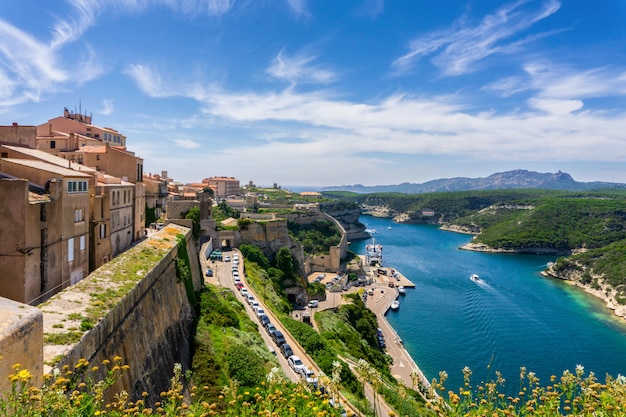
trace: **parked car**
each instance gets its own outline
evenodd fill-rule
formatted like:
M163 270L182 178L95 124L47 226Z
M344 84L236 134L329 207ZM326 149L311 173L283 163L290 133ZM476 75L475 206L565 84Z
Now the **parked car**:
M269 323L270 323L269 317L266 315L264 314L260 316L259 315L259 319L261 323L264 327Z
M213 270L211 269L207 269L206 274L207 277L212 277L213 275Z
M313 387L317 388L318 382L318 378L316 377L314 372L304 365L300 370L300 374L303 379L305 380L308 385L312 385Z
M282 346L282 344L286 343L284 336L280 330L276 330L272 335L272 338L278 347Z
M254 300L250 302L250 306L251 305L253 309L255 309L261 306L260 305L256 300Z
M287 358L292 355L293 355L293 351L291 347L288 343L285 343L280 346L280 348L281 352L284 357Z
M240 290L241 294L245 296L250 292L244 287L243 286Z
M271 337L276 330L277 330L275 326L270 322L268 322L265 326L265 327L267 331L270 336Z
M233 271L232 274L234 279L237 278L239 278L239 274L238 271Z
M305 366L304 365L301 359L296 355L292 355L288 357L287 362L290 367L298 374L300 373L300 369Z
M314 308L318 307L319 303L319 301L317 300L311 300L310 302L309 300L308 307L310 308Z
M239 281L240 282L235 282L235 287L238 289L236 290L241 290L239 289L243 288L243 284Z
M230 255L229 257L228 255L224 257L223 260L225 262L229 262L230 260Z
M263 308L259 306L255 309L255 313L258 319L261 315L265 315L266 313Z

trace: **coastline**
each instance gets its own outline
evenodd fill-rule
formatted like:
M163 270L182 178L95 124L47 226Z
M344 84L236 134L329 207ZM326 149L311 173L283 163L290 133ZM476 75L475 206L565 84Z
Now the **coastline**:
M595 297L604 302L606 308L611 311L614 316L621 321L626 322L626 305L622 305L616 302L615 297L616 292L614 288L607 285L602 285L597 289L592 288L590 285L583 284L580 280L567 277L562 277L554 273L549 268L541 273L544 278L557 279L563 281L569 285L574 286Z
M367 267L366 272L372 278L374 295L367 297L366 306L376 314L379 325L383 332L387 346L387 353L392 357L393 362L390 366L390 371L395 378L403 382L406 386L419 391L425 399L431 384L404 346L396 330L389 322L386 317L394 300L398 299L400 295L396 287L400 285L410 288L415 288L414 284L394 267L384 267L383 269L395 271L398 275L394 287L390 286L389 276L375 273L376 267Z

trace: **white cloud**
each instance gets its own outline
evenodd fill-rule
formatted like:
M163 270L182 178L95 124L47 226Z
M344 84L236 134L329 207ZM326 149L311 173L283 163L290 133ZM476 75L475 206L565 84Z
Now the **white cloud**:
M143 93L153 98L166 97L170 95L168 92L164 91L161 81L160 74L156 71L149 67L141 64L133 64L126 70L126 74L130 75Z
M2 101L0 105L8 105L20 103L27 101L38 101L42 92L68 80L69 76L60 66L60 60L55 51L28 34L0 19L0 81L2 96Z
M176 145L182 148L187 149L195 149L201 147L201 144L198 143L192 140L186 139L175 139L174 141Z
M434 32L413 40L409 46L409 52L394 61L392 65L397 70L404 71L411 67L415 60L424 56L433 55L432 62L441 69L444 75L454 76L470 72L474 64L494 54L508 54L518 51L523 45L547 34L536 35L519 40L511 40L534 24L557 12L560 7L560 2L556 0L546 0L538 10L521 10L528 2L524 0L519 0L502 7L492 14L486 16L475 26L470 25L463 19L457 21L451 28Z
M331 71L312 64L318 56L300 54L293 56L288 56L281 50L266 71L269 75L275 78L288 81L293 85L300 82L321 83L329 83L335 80L335 74Z
M114 101L111 99L103 99L102 102L103 107L101 111L101 114L105 115L109 115L113 114L114 110Z
M534 91L539 98L562 99L575 99L626 96L626 71L620 68L610 68L606 67L583 70L573 69L566 65L545 61L534 61L524 64L524 74L505 78L496 81L486 86L485 90L498 92L504 96L508 96L525 91Z
M287 2L291 9L298 15L308 15L307 4L307 0L287 0Z
M530 106L537 109L544 111L548 113L559 115L564 115L579 110L583 108L583 102L579 100L561 100L549 99L533 98L528 101Z

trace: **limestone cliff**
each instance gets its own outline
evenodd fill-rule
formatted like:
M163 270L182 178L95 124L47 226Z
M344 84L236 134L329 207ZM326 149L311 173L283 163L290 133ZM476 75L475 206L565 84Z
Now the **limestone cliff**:
M362 213L361 209L357 206L350 208L343 208L327 205L329 206L322 206L323 211L337 220L343 227L346 232L348 241L350 241L369 238L370 236L365 230L365 226L358 220Z

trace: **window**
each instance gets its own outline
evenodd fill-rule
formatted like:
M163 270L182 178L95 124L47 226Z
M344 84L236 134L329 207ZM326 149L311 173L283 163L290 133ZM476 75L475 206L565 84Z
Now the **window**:
M101 224L100 227L100 238L103 239L106 237L106 224Z
M56 147L56 142L57 141L54 140L50 141L50 147L51 149L55 149Z
M0 157L4 158L8 158L8 152L2 152L0 155Z
M81 208L75 210L75 222L81 222L84 220L83 213L83 209Z
M68 262L72 262L74 259L74 238L70 238L67 242L68 246Z
M84 236L80 236L80 250L83 251L84 251L86 247L85 244L85 236L83 235Z
M87 192L88 190L88 185L87 181L81 181L71 180L67 182L67 192L70 193L77 193Z

